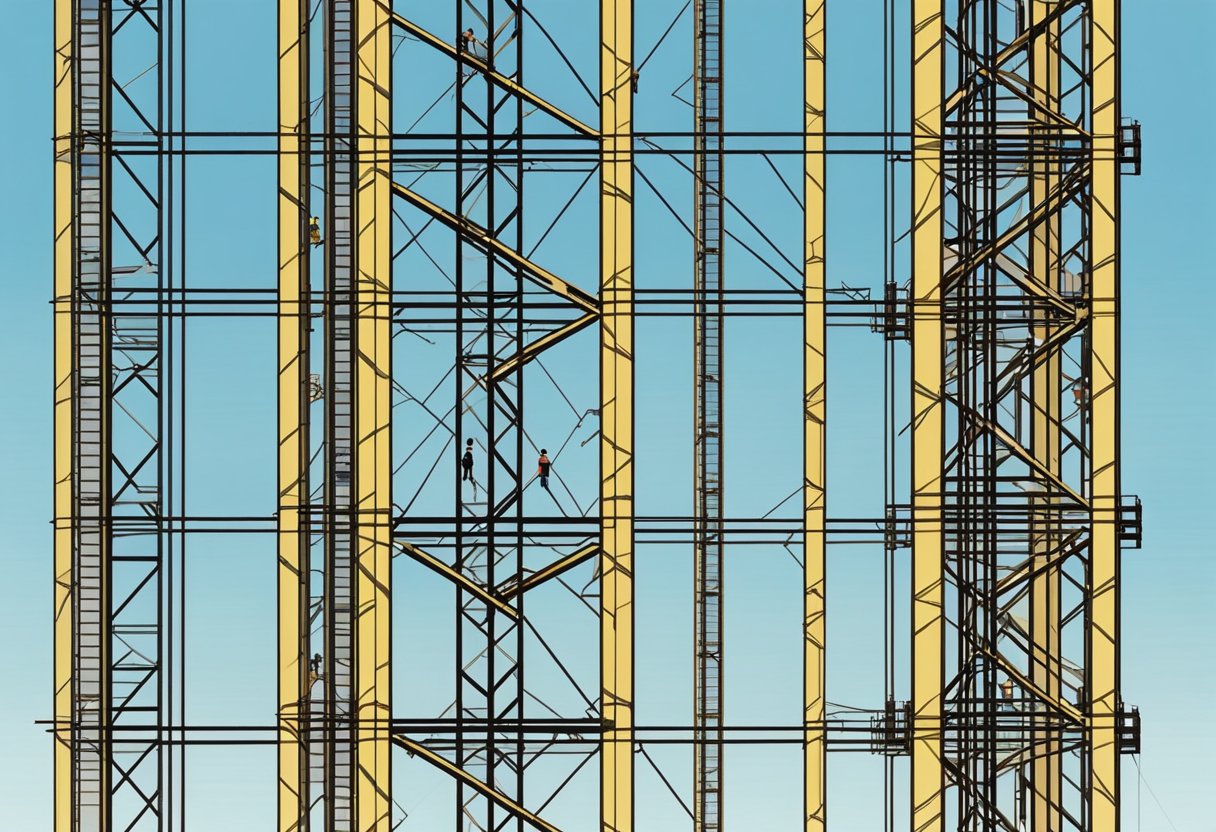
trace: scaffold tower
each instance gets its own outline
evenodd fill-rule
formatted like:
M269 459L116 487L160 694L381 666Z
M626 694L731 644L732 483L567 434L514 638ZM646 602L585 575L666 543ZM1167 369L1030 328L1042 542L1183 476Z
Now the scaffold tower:
M838 754L867 762L886 832L1109 832L1120 829L1121 758L1140 751L1140 714L1120 697L1120 557L1142 541L1140 500L1123 492L1120 471L1120 177L1140 172L1140 128L1120 111L1120 0L871 0L882 25L882 131L854 129L832 110L832 0L775 3L771 38L733 37L748 4L709 0L572 4L549 0L276 0L267 7L266 65L276 67L267 130L196 128L187 0L54 0L54 683L52 719L55 832L193 830L197 759L210 750L264 749L238 770L264 774L265 814L280 832L467 831L829 829L857 795L831 776ZM246 360L274 368L257 436L277 465L264 504L219 516L186 497L208 487L186 464L202 455L187 381L206 372L193 327L264 322L265 353ZM198 643L194 562L218 538L265 541L260 594L277 626L239 639L266 644L272 690L253 721L201 719L186 645ZM239 158L264 163L265 261L215 276L191 269L209 211L187 186L199 161L234 166ZM869 366L884 436L869 511L833 491L834 431L849 432L854 415L827 405L849 334L880 344L881 368ZM831 211L863 189L844 165L873 162L885 184L871 205L881 271L843 279L827 255ZM836 634L861 606L881 621L883 688L862 695L830 676ZM830 593L829 567L857 551L874 563L874 598ZM781 66L758 124L744 72ZM776 458L751 465L758 432ZM776 674L748 679L770 650ZM767 384L779 408L746 400ZM776 574L760 603L746 591Z

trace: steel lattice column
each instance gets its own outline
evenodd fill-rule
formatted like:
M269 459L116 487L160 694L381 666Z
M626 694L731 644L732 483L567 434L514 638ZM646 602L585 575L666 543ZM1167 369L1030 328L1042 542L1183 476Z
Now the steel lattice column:
M634 486L633 189L634 182L632 136L633 0L601 0L600 110L601 114L601 328L601 503L601 709L605 723L601 759L601 827L604 832L632 832L634 826L633 703L634 689Z
M942 198L944 27L942 0L912 0L912 77L911 110L913 122L912 186L912 470L912 733L911 812L913 832L941 832L945 824L942 719L944 624L943 526L942 519L944 434L942 290Z
M1087 677L1089 774L1087 782L1090 826L1094 831L1119 829L1119 770L1118 723L1121 707L1119 692L1119 517L1120 491L1119 462L1119 184L1118 135L1120 123L1119 96L1119 0L1091 0L1089 36L1092 80L1090 126L1092 137L1091 166L1092 187L1088 209L1091 239L1090 264L1090 331L1088 363L1089 416L1092 423L1090 501L1092 524L1090 554Z
M374 0L331 0L325 7L326 56L325 81L326 154L324 232L325 279L323 404L310 404L308 368L308 179L308 9L286 0L280 6L280 146L279 407L280 469L279 560L280 829L323 827L328 830L358 832L387 829L390 823L390 447L389 386L391 126L388 12ZM321 480L312 491L308 470L310 422L324 408ZM312 532L322 537L321 557L311 561L308 550ZM309 665L314 654L321 656L316 674Z
M1066 544L1065 535L1055 520L1055 508L1049 498L1040 502L1042 510L1032 531L1032 555L1036 562L1030 602L1031 644L1030 668L1034 683L1055 701L1061 697L1060 570L1053 562L1054 553ZM1043 156L1032 165L1031 205L1044 204L1060 184L1059 163L1049 151L1059 146L1052 139L1057 126L1042 113L1059 113L1061 64L1059 20L1052 16L1059 4L1045 0L1032 0L1024 25L1045 30L1029 46L1031 84L1036 105L1028 108L1028 118L1039 121L1041 129L1034 146ZM1032 454L1052 476L1061 476L1061 354L1058 346L1051 348L1034 370L1030 393L1033 401ZM1042 718L1041 729L1033 738L1040 751L1034 761L1030 778L1034 797L1030 813L1033 832L1058 832L1061 828L1061 743L1048 718ZM1054 213L1040 224L1032 237L1030 264L1032 277L1050 291L1059 288L1061 277L1061 219ZM1038 314L1030 348L1051 342L1055 329L1051 314Z
M486 26L482 38L461 48L478 62L476 68L455 60L458 173L456 178L455 215L462 228L477 226L517 257L500 259L472 234L457 233L455 244L456 313L455 433L461 454L469 438L486 460L484 482L473 484L471 500L466 482L456 480L456 571L481 589L522 581L524 544L524 378L522 363L506 364L525 351L525 270L518 253L524 251L523 97L505 89L499 78L523 88L523 33L520 12L499 0L488 0L457 7L457 30ZM456 680L456 766L496 789L496 794L522 806L525 760L522 737L506 737L499 726L520 723L524 715L524 655L523 594L516 599L515 608L491 602L485 592L466 591L458 584L456 593L457 639ZM456 813L487 829L523 828L523 820L482 790L458 780ZM465 264L479 255L485 260L476 268Z
M804 760L804 832L825 832L827 815L826 648L826 334L826 44L827 0L807 0L804 9L804 112L805 147L803 191L805 211L803 313L804 335L803 363L804 417L804 713L805 737Z
M159 735L142 729L163 723L161 598L163 538L161 427L163 420L161 345L166 327L162 306L151 312L114 308L142 292L163 302L161 264L161 191L163 32L160 7L133 12L101 0L56 3L56 484L56 827L62 830L148 829L158 825L165 795L161 764L163 749ZM116 54L127 64L152 68L121 87L114 86L111 69Z
M278 510L278 701L279 727L278 760L279 774L278 827L281 832L305 832L310 829L309 748L306 739L308 708L313 684L324 684L311 677L308 551L309 454L308 335L310 327L307 299L309 274L308 207L308 0L279 0L279 138L278 295L278 442L279 505Z

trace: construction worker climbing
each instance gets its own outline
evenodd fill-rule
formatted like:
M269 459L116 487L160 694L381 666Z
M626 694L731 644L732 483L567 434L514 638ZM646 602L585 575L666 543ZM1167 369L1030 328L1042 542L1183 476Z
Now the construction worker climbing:
M461 461L462 469L462 481L474 481L473 474L473 454L472 450L473 444L473 439L469 438L466 442L466 447Z
M631 88L633 93L637 95L638 91L640 78L640 73L636 68L631 71Z
M316 682L321 677L321 668L322 658L319 653L315 653L309 662L310 670L310 686Z
M318 246L323 243L321 236L318 218L314 217L310 217L309 224L309 234L311 245Z
M546 449L541 449L538 461L537 477L539 475L541 486L546 490L550 489L548 485L551 463L547 455Z
M474 53L474 46L477 42L472 28L468 28L459 35L457 43L458 51L462 52L466 52L473 56Z

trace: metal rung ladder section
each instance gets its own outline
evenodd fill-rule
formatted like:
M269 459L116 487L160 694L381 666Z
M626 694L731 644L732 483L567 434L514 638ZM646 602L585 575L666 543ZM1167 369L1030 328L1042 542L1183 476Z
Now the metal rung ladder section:
M81 0L77 18L76 159L76 286L73 316L76 354L75 483L76 546L74 569L75 688L73 746L76 813L74 827L81 832L99 832L108 825L108 758L104 746L104 731L108 712L107 669L108 609L105 517L109 507L107 412L109 384L108 334L103 313L109 268L106 225L108 210L105 169L106 98L109 75L105 54L105 17L100 0Z
M695 121L697 153L695 162L696 216L695 285L699 314L696 319L696 413L695 442L697 534L695 588L696 685L694 722L699 742L695 749L695 792L694 825L697 832L718 832L721 828L722 752L722 512L722 358L723 342L722 275L723 204L721 0L696 0L695 22L696 92Z
M330 526L328 555L325 573L327 598L325 621L328 630L325 653L327 720L326 828L335 832L354 832L355 699L354 670L355 553L354 442L355 363L354 333L356 156L355 151L355 4L350 0L331 0L327 103L330 122L330 142L328 192L329 289L332 303L329 308L329 379L326 390L329 410L328 447L332 454L327 479Z

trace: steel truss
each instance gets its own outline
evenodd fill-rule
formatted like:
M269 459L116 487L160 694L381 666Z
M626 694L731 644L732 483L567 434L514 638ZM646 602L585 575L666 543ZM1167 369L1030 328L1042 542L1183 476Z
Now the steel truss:
M1117 3L1107 0L1056 3L926 2L914 4L914 274L912 297L914 509L914 829L1117 829L1119 740L1117 573L1121 520L1117 459L1117 194L1118 190ZM942 94L945 66L956 67L955 93Z
M144 292L164 290L164 163L155 153L165 150L165 54L170 54L160 9L96 0L60 0L55 7L56 30L55 487L55 636L56 830L157 829L165 822L168 754L156 733L128 734L145 726L166 724L168 710L166 580L166 458L163 437L167 419L163 346L172 335L163 298L153 309L121 308L122 302ZM140 137L116 142L120 134Z
M734 743L794 744L803 750L803 829L827 829L828 751L908 757L912 830L1117 830L1119 755L1137 748L1138 721L1119 699L1119 550L1139 543L1138 505L1121 496L1118 462L1118 207L1121 166L1139 161L1118 111L1118 0L911 0L911 132L832 136L826 124L827 0L803 3L803 130L785 134L732 134L724 129L722 0L693 0L693 131L646 134L632 120L642 66L635 61L633 3L600 0L599 89L585 85L600 119L579 118L533 91L523 69L536 42L562 48L518 0L455 3L456 36L431 31L386 0L278 0L279 127L272 137L279 168L278 285L207 291L174 284L172 183L188 137L175 120L172 6L121 0L56 0L55 547L55 778L56 830L173 829L184 779L174 763L191 743L269 743L278 749L278 829L368 832L397 828L406 810L393 799L393 762L430 766L453 783L455 829L557 831L549 807L576 777L598 777L600 829L633 832L636 766L651 766L701 831L723 828L723 749ZM175 496L174 346L193 315L273 316L278 322L279 511L271 517L190 517ZM174 540L199 531L267 532L277 538L278 712L266 725L200 726L175 715L180 675L174 668ZM723 332L729 318L797 316L803 328L804 461L797 518L731 516L723 505ZM910 348L910 431L890 423L889 462L910 447L910 493L891 488L884 518L827 515L826 349L828 326L867 326ZM803 719L795 725L731 725L722 712L724 557L730 548L785 545L803 575ZM843 719L828 709L825 679L828 545L865 542L911 557L910 703L868 703ZM645 316L691 319L695 335L695 499L689 516L650 516L634 504L634 323ZM830 152L883 153L893 167L909 161L911 276L875 301L866 290L826 286L826 164ZM695 698L691 725L636 724L634 713L634 550L639 543L694 552ZM439 713L393 710L390 610L393 561L440 575L455 597L453 702ZM524 174L541 163L598 177L598 276L547 269L527 217L541 201ZM530 473L538 445L526 419L525 371L538 367L566 397L544 362L593 339L598 357L597 401L584 408L554 458L550 493ZM795 154L804 166L800 196L776 173L805 214L801 259L788 257L723 190L731 154ZM690 232L696 265L691 289L635 288L633 227L639 180ZM598 691L586 691L530 615L528 599L559 584L590 613L599 636ZM451 131L398 131L392 113L396 49L450 69ZM410 389L392 357L414 338L440 343L452 369L430 393ZM696 218L686 223L635 161L671 158L692 177ZM559 456L592 425L599 488L593 496L567 484ZM725 285L723 251L734 244L789 288ZM524 665L542 658L574 687L585 711L552 708ZM694 751L690 806L645 749L668 744ZM412 450L391 444L401 406L420 407L427 436ZM436 433L445 443L434 466L406 489L395 476ZM469 447L477 467L435 499L430 475ZM420 251L447 282L399 279L393 265ZM756 231L770 248L758 251L727 227L727 216ZM558 228L577 191L540 237Z

